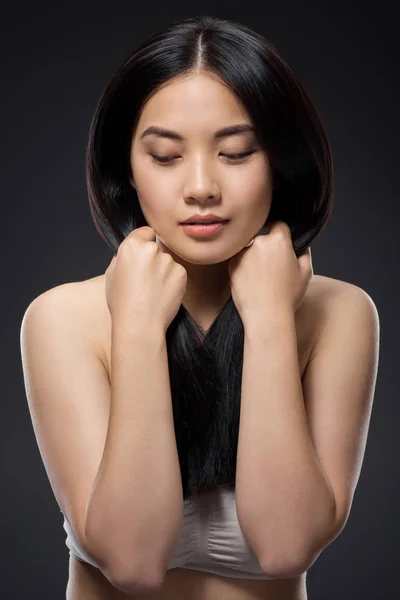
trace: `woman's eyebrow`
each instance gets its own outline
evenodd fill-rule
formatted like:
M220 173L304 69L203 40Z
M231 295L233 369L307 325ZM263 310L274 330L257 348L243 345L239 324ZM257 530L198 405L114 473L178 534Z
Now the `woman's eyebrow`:
M214 133L214 138L217 139L233 135L241 134L249 132L255 132L255 129L251 125L244 123L232 125L218 130ZM164 128L156 126L150 126L141 134L140 139L142 139L146 136L151 134L176 140L181 141L185 141L185 138L177 132Z

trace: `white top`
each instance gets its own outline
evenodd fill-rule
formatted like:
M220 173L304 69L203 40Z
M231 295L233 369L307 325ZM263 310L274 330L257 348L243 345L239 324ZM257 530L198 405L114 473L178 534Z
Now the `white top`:
M264 573L256 556L248 544L242 532L237 517L235 495L235 491L224 485L201 496L185 500L183 504L183 520L179 538L174 550L168 569L179 567L207 572L226 577L249 579L273 579ZM98 567L97 563L79 545L69 523L64 514L64 529L67 533L66 544L70 551L69 555Z

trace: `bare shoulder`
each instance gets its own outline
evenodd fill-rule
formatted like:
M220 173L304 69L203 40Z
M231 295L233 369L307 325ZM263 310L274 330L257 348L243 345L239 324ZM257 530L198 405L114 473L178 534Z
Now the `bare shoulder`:
M351 301L368 303L372 306L376 306L368 293L360 287L354 284L322 275L314 275L310 283L307 295L307 301L312 309L325 316L329 310L334 304L337 308L339 305L345 310L346 303Z
M93 348L105 365L107 362L104 347L104 333L107 326L107 317L109 313L104 292L104 274L89 279L75 282L69 282L58 285L42 293L32 301L28 308L35 303L43 303L45 309L51 308L55 318L69 317L78 322L83 335L87 335L93 344Z
M305 299L301 306L304 319L312 323L313 347L320 338L325 327L329 319L337 319L345 315L349 312L365 308L365 314L369 313L369 318L379 320L377 309L373 300L369 294L362 288L354 284L322 275L313 275Z

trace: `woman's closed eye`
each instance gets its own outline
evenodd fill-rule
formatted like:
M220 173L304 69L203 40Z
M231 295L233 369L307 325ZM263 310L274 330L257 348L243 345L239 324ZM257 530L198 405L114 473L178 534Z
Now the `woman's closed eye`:
M254 153L254 150L242 153L227 154L222 153L220 154L230 161L235 161L242 160ZM160 156L149 153L152 158L152 163L167 164L180 157L176 156Z

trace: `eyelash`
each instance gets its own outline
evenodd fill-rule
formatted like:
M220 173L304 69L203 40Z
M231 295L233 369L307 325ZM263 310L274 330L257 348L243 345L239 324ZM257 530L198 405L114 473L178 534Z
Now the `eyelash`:
M178 158L173 156L162 157L152 154L149 155L152 156L152 162L154 163L165 164L169 164L173 159ZM230 160L238 160L243 159L249 156L255 152L253 151L248 151L250 152L231 154L221 154L226 157Z

